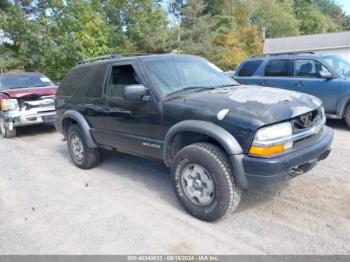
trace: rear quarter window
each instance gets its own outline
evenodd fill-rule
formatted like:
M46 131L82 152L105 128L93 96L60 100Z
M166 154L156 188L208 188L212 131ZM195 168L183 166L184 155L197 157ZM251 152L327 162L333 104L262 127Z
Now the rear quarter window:
M73 68L65 77L61 83L58 89L57 95L71 97L75 96L78 92L83 94L87 97L97 98L102 97L102 92L104 84L106 72L109 64L90 64L88 65L84 65L77 67Z
M255 60L251 61L248 61L243 64L240 69L238 73L238 76L244 77L248 77L254 75L254 74L260 65L261 65L262 61L263 60Z
M82 85L81 83L84 78L86 74L88 74L90 68L85 66L83 67L76 67L70 70L66 76L64 78L59 86L57 93L57 96L61 96L70 97L74 96L76 94L77 90L79 90Z
M103 89L105 82L106 72L108 68L109 64L96 64L98 65L94 65L90 70L89 73L85 78L84 87L86 91L85 96L85 97L92 98L101 98L102 96Z

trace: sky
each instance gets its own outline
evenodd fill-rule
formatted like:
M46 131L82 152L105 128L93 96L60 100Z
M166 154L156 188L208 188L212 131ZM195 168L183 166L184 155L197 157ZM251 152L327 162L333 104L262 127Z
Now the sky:
M350 15L350 0L335 0L336 3L342 6L344 11L345 11L347 15Z

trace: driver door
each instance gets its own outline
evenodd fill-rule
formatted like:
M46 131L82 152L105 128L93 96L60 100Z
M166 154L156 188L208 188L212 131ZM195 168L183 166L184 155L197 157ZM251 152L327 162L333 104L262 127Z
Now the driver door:
M128 85L142 84L146 86L145 81L141 78L141 74L135 61L131 62L117 63L112 66L109 79L105 91L105 115L104 119L106 132L106 144L111 146L119 151L161 159L162 157L162 138L161 140L162 115L157 102L150 92L145 99L138 101L128 101L124 99L123 94L124 88Z
M338 95L339 79L335 78L333 79L329 79L321 78L319 72L322 71L327 71L331 72L326 65L316 60L312 59L294 59L293 78L293 82L292 84L295 91L303 92L317 97L322 100L325 110L327 114L336 114Z

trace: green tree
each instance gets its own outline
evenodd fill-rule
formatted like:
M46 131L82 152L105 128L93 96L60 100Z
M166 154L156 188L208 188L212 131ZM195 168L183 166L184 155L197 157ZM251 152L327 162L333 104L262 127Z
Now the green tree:
M0 0L0 10L4 10L8 8L9 6L9 2L6 0Z
M246 1L238 0L224 0L220 1L206 1L208 4L205 9L208 14L213 13L217 14L213 18L215 21L215 28L216 36L214 44L216 52L214 55L214 62L224 69L233 69L244 59L252 55L256 55L262 53L262 33L260 29L256 24L252 23L252 8Z
M328 28L326 17L324 15L320 10L318 10L311 0L295 0L294 7L295 12L296 16L299 21L300 25L299 29L301 34L313 34L326 32Z
M152 1L132 1L131 5L128 8L128 19L126 25L126 32L128 40L133 43L136 51L160 53L170 50L166 45L169 33L168 22L166 18L166 14L164 9L156 2Z
M0 47L0 55L1 53L0 60L0 74L7 71L14 70L22 69L23 71L23 68L19 60L18 59L16 53L10 48L12 47L7 44L1 44Z
M118 52L164 52L167 48L169 29L165 12L157 1L147 0L138 1L108 0L103 1L93 0L43 0L31 1L23 0L11 2L6 9L1 11L1 28L4 33L4 38L8 40L11 48L25 69L29 71L36 70L42 71L55 80L60 80L74 64L82 58Z
M188 0L182 9L182 17L181 24L179 29L180 33L178 41L176 41L175 46L179 51L186 53L201 55L211 59L215 58L217 51L214 45L215 40L217 35L214 29L216 25L210 14L203 14L206 7L202 0Z
M39 26L32 20L26 18L29 14L28 7L23 5L19 0L18 4L10 5L6 8L6 12L1 10L0 22L3 35L3 39L7 44L7 49L15 53L17 58L20 62L21 66L22 67L27 70L31 70L31 66L34 61L33 57L29 57L27 50L32 50L37 48L37 38L36 36L39 31Z
M245 58L262 52L262 32L264 28L268 37L273 37L350 30L350 17L344 14L342 8L331 0L173 0L167 5L161 0L64 0L0 0L0 65L4 70L17 69L42 71L55 80L60 80L73 65L82 58L118 52L152 52L161 53L176 49L180 52L203 55L225 69L234 67ZM166 14L167 9L171 15Z
M299 33L299 23L298 19L294 15L293 5L292 1L284 0L285 1L267 0L262 0L258 1L254 1L254 3L252 6L252 19L260 28L264 28L266 33L266 37L269 38L298 35Z
M319 10L326 16L327 23L329 32L350 30L350 16L345 14L341 7L331 0L314 0L314 3Z

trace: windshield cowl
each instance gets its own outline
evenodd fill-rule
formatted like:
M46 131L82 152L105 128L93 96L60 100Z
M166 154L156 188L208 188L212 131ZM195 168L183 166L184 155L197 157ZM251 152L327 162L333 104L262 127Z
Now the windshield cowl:
M239 84L235 85L224 85L213 87L186 87L177 91L171 93L167 95L165 100L167 100L178 97L179 96L185 95L187 93L199 92L211 90L216 90L214 89L229 87L238 86Z

